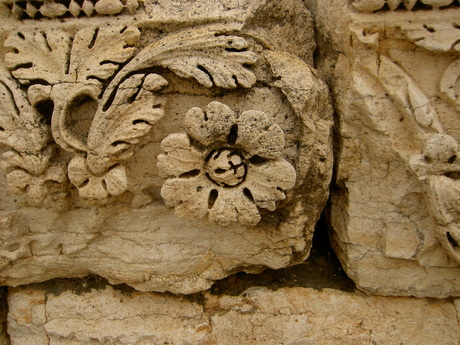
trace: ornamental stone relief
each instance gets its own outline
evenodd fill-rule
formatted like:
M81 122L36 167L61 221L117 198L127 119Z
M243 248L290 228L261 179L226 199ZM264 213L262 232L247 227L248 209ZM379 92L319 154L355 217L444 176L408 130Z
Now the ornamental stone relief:
M162 148L166 153L158 157L160 172L171 177L162 185L161 194L169 204L176 207L176 214L186 217L199 218L207 215L210 221L223 226L236 222L246 225L256 225L261 219L258 207L274 211L277 201L286 199L285 191L294 187L296 174L294 167L286 160L281 157L284 146L284 133L280 126L272 124L264 112L254 110L244 111L238 116L227 106L219 102L210 102L204 112L199 108L190 109L184 118L189 134L181 133L171 134L162 141Z
M459 10L457 2L421 1L433 7L451 5L441 10L414 6L415 2L403 2L409 11L399 8L393 12L382 11L371 14L356 12L357 5L378 3L374 1L353 2L349 7L346 1L337 1L347 9L340 13L325 3L319 1L316 16L319 26L324 25L324 42L329 35L337 35L323 46L324 51L338 51L334 58L335 64L325 62L322 71L327 78L331 78L340 119L341 137L337 165L336 192L332 196L330 219L334 245L348 273L363 290L380 294L443 297L460 294L460 216L460 202L458 196L460 122L459 93L460 72L458 68L460 31ZM394 10L402 1L381 1L382 7L385 3ZM332 27L330 18L338 19ZM348 46L340 42L352 42Z
M114 283L126 283L140 290L190 293L208 288L213 281L239 271L260 272L264 267L279 268L303 261L309 254L314 226L327 199L332 169L331 112L327 87L304 60L312 61L314 41L310 15L299 1L245 3L235 12L222 12L220 1L204 1L193 4L216 9L215 24L196 16L193 8L175 2L175 10L157 17L152 13L173 4L164 2L110 1L86 1L54 2L3 1L2 6L8 10L1 13L0 130L3 174L0 180L3 197L0 202L1 246L1 284L18 285L59 277L75 277L95 273ZM262 24L258 15L275 7L284 22L275 28ZM281 42L273 32L305 32L293 42ZM181 28L171 24L178 12L185 14ZM301 30L293 18L304 15Z

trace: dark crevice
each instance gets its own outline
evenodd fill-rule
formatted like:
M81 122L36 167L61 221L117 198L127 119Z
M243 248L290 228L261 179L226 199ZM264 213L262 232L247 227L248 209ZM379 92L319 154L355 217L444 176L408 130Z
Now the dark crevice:
M235 145L238 135L238 126L237 124L233 124L231 128L229 133L227 137L227 141L229 145Z
M254 165L260 165L265 163L269 160L268 159L261 157L257 155L255 155L249 159L249 162Z
M310 255L306 261L300 264L290 267L277 270L267 269L259 274L250 274L241 272L216 282L211 288L210 293L216 295L240 295L246 290L251 287L263 286L274 290L287 287L301 287L312 288L320 290L326 288L341 290L347 292L355 292L355 284L347 276L342 269L340 263L335 254L330 243L325 219L321 218L317 225L313 239L313 243Z
M458 248L460 245L452 236L450 233L451 232L446 232L446 237L449 242L453 248Z
M92 49L94 46L96 42L98 36L99 28L96 28L93 35L92 39L89 45L88 44L88 49Z
M248 188L244 188L243 190L243 194L252 202L254 202L254 200L253 196L251 192Z
M42 117L43 124L44 123L48 125L52 125L51 124L52 115L54 110L54 102L51 99L45 100L39 102L34 106Z
M218 191L216 189L212 189L209 195L208 202L208 208L211 209L214 205L217 199L218 195Z
M208 76L212 84L214 85L214 79L212 75L204 66L198 65L197 68Z
M452 172L448 172L443 175L445 176L452 179L456 180L460 179L460 172L455 172L456 171Z
M139 119L132 121L132 123L134 126L138 124L145 124L150 125L150 123L148 121L140 119Z
M1 288L0 286L0 344L9 345L10 343L9 334L8 336L7 329L8 307L7 294L8 296L8 289L6 286L2 286Z
M33 63L24 63L22 64L17 65L11 70L14 71L15 71L19 69L28 69L33 67Z
M189 178L194 177L200 174L200 170L199 169L196 169L189 171L178 176L181 178Z
M112 143L111 146L115 147L119 145L128 144L127 142L123 141L116 141Z
M47 48L50 53L52 50L51 46L49 44L46 32L41 32L42 35L44 39L44 43L45 43Z

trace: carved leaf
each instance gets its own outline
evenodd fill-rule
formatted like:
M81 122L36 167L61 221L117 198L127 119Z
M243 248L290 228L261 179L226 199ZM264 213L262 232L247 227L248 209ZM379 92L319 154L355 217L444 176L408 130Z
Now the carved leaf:
M4 71L0 70L0 73L4 72L0 77L0 144L3 144L19 152L23 152L32 155L36 154L46 147L51 138L49 127L41 122L38 112L31 106L24 93L13 80L7 77Z
M164 114L162 97L154 95L153 91L159 90L168 83L164 78L156 74L135 74L120 84L114 99L110 106L106 110L99 106L88 136L88 150L87 161L89 169L95 174L101 174L114 165L130 158L133 153L133 145L139 142L140 138L147 134L153 124L157 122Z
M406 72L387 57L380 55L380 81L388 93L401 107L406 114L414 116L416 122L426 129L434 130L436 132L442 132L442 128L435 110L431 105L429 100L420 88L410 76Z
M29 200L32 204L39 204L44 200L46 196L53 192L51 187L53 183L60 184L64 183L67 179L65 169L61 165L53 164L41 174L36 176L21 169L16 169L7 174L8 187L9 191L16 194L27 193ZM50 186L49 182L53 182Z
M5 42L5 47L14 49L11 53L6 54L5 59L6 66L10 69L13 76L22 82L39 79L44 80L51 84L62 82L69 81L69 77L66 74L66 61L68 61L69 48L71 43L70 35L64 32L55 30L47 30L46 33L43 31L30 31L18 32L10 35Z
M120 64L123 63L133 55L134 51L134 46L140 38L140 31L134 27L111 26L93 29L83 29L77 32L74 38L71 54L69 73L75 81L84 83L91 79L108 79L118 69Z
M460 58L451 63L448 67L444 73L441 79L440 84L440 88L442 96L451 104L456 107L457 111L460 111Z
M455 22L457 23L443 22L437 23L433 25L426 25L419 24L417 27L406 30L408 39L415 43L417 45L429 50L445 52L460 52L460 21Z
M51 84L56 84L62 82L79 82L86 83L90 80L96 81L109 78L118 69L120 64L126 62L134 53L134 44L139 40L140 34L139 29L132 27L113 26L100 28L83 29L77 32L72 40L69 34L58 30L36 31L27 31L11 34L5 42L6 47L14 50L6 55L5 60L7 66L12 72L13 76L24 82L28 80L44 80Z
M70 162L68 168L69 179L78 189L81 197L95 203L106 202L109 197L121 195L127 189L128 183L124 165L117 165L109 169L106 173L99 176L95 176L89 171L84 158L80 156L75 156Z
M184 78L193 78L206 87L216 86L226 88L235 88L238 84L247 88L251 87L256 81L255 75L246 67L255 63L258 57L255 53L248 51L248 44L244 38L228 34L221 30L207 27L185 30L168 36L146 47L128 64L124 68L112 82L110 88L114 89L118 83L132 71L154 66L161 66L169 69Z

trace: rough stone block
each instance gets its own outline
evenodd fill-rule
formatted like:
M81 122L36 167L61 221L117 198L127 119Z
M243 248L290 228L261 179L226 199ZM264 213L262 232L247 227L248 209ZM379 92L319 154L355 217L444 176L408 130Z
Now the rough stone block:
M360 288L368 292L389 295L408 295L437 297L456 296L460 295L460 211L459 186L460 158L458 144L460 137L459 69L460 9L457 1L415 1L335 0L331 1L305 1L313 11L319 37L318 68L333 90L333 100L338 120L336 171L329 218L331 223L334 246L345 270Z
M460 340L460 328L454 303L450 300L439 300L398 297L367 296L361 293L347 293L331 289L320 291L308 288L283 288L276 291L255 287L247 290L240 296L198 294L191 298L166 294L120 290L107 286L101 290L87 288L59 289L47 283L47 286L12 288L10 294L9 334L13 345L77 345L118 344L122 345L173 344L231 345L236 344L272 345L279 344L313 344L317 345L342 344L430 345L434 344L457 345ZM47 318L43 323L33 323L32 312L37 307L45 309Z

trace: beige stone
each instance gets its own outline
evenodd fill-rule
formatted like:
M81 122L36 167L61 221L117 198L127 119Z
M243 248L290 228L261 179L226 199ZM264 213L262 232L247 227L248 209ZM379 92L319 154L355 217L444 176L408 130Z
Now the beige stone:
M460 166L458 147L460 122L458 103L458 41L460 34L458 27L459 10L457 2L421 1L433 7L451 5L440 12L412 1L306 1L314 13L321 44L318 65L322 75L330 84L339 121L340 138L337 142L337 171L329 215L334 246L345 270L361 289L374 293L390 295L408 295L437 297L456 296L460 294L459 218L458 177Z
M65 290L55 294L42 288L14 288L10 293L9 333L13 345L76 344L120 344L140 345L164 343L179 344L377 344L457 345L460 340L460 328L454 303L449 300L436 300L401 297L375 297L357 293L347 293L330 289L319 291L307 288L284 288L274 291L264 288L251 288L239 296L213 295L206 293L194 300L166 294L118 291L108 286L104 289L77 293L73 290ZM43 303L39 296L45 296L46 321L38 324L32 322L31 312L37 306L42 308ZM39 333L47 336L40 340Z
M265 267L280 268L301 262L309 255L313 230L327 199L332 169L332 115L327 87L306 62L312 63L315 44L311 16L300 1L248 0L243 1L203 0L194 2L170 1L131 1L86 0L82 2L22 1L0 1L0 138L3 172L0 178L0 224L1 284L14 286L60 277L76 277L96 273L115 283L126 283L140 290L190 293L206 289L216 280L240 271L259 272Z

